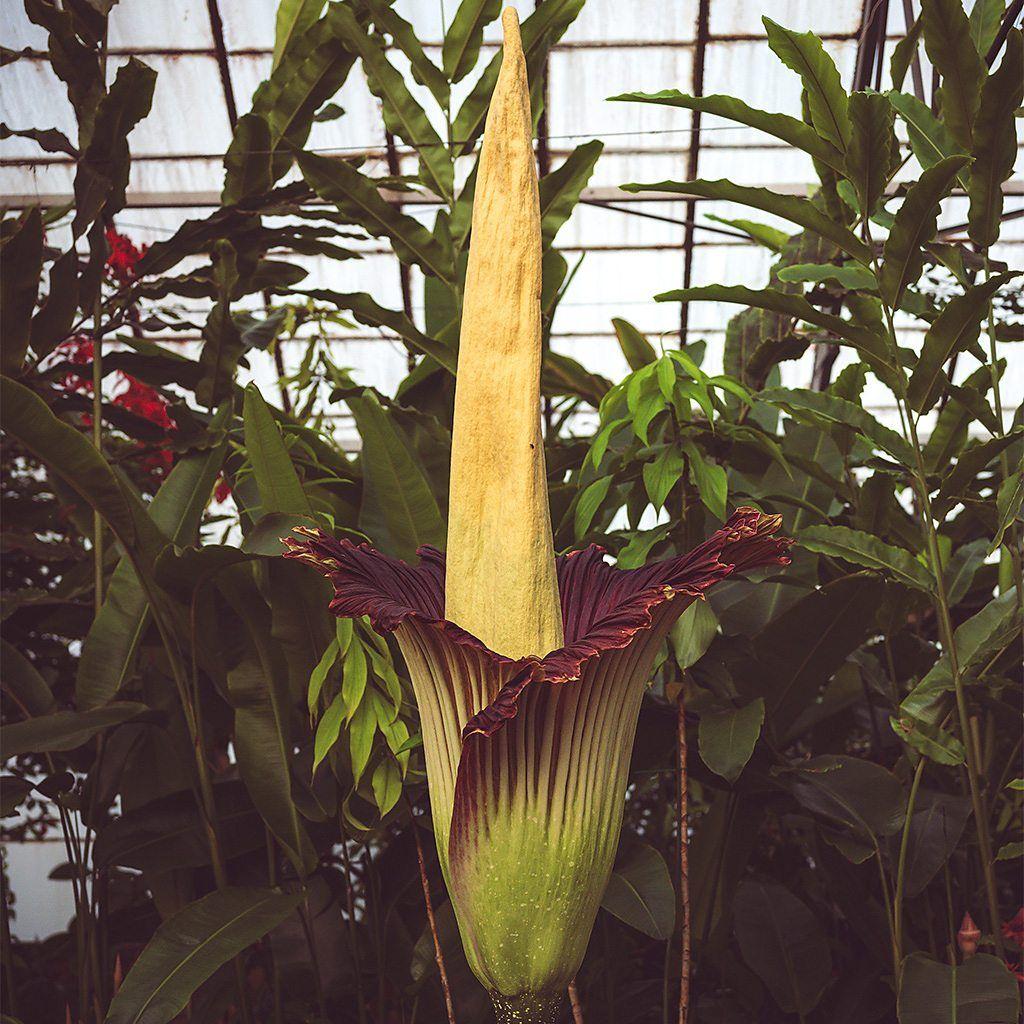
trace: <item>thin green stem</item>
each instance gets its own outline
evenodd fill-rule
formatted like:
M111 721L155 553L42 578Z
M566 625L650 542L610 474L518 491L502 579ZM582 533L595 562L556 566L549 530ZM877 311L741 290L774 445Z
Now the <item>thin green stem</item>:
M927 760L922 754L915 769L907 804L907 809L900 841L893 903L895 952L897 964L902 963L903 908L908 850L911 824L914 813L918 792Z
M885 869L879 844L875 840L874 847L874 858L878 870L883 904L889 929L893 962L894 980L898 983L900 972L900 946L896 934L893 899Z

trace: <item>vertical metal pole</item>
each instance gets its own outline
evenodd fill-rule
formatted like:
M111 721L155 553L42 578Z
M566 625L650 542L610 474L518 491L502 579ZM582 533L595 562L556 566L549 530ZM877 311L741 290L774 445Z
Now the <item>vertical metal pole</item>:
M692 75L692 95L703 96L706 51L709 38L709 24L710 0L700 0L697 14ZM694 223L696 211L696 202L694 198L688 198L685 206L683 288L691 287L694 241ZM699 160L701 117L701 111L693 111L691 117L691 130L687 159L687 180L693 180L697 176ZM680 345L686 345L689 323L689 302L682 302L680 312Z

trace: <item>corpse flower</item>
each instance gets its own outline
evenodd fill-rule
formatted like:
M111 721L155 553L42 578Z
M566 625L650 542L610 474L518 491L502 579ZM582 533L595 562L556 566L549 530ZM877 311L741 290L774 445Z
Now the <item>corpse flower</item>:
M686 555L628 572L611 567L596 546L554 559L540 421L540 218L526 70L515 11L505 10L503 61L489 112L479 167L463 311L454 417L447 554L421 547L418 565L409 565L362 545L303 528L286 553L317 568L333 583L332 613L342 617L368 616L377 631L394 633L408 667L420 715L433 822L439 857L470 966L492 995L499 1022L554 1022L562 996L582 960L618 845L631 751L640 705L658 649L681 612L715 583L737 572L787 562L788 540L773 537L780 520L740 508L713 537Z

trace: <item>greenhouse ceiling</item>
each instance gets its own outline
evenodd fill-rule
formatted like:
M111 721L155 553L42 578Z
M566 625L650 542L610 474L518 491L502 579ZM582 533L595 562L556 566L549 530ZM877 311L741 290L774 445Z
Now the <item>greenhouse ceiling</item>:
M612 0L590 0L550 55L537 152L542 171L555 167L579 143L600 138L605 147L582 201L558 240L575 273L553 326L552 346L614 380L626 369L610 320L623 316L654 339L705 338L711 362L720 357L726 323L736 308L717 303L655 303L653 295L686 283L764 284L773 254L715 219L743 216L740 207L721 202L623 193L618 186L633 181L726 177L735 182L804 195L815 175L809 157L746 127L668 107L607 102L616 93L677 88L697 94L730 93L766 109L799 114L800 83L766 47L762 4L746 0L637 0L625 6ZM184 0L175 4L122 0L111 10L108 76L130 56L138 56L158 73L152 112L131 136L132 164L127 206L116 218L116 228L143 245L170 236L185 219L205 216L215 208L223 181L223 156L238 118L248 110L252 94L271 69L275 0ZM848 86L889 88L889 58L917 14L917 0L777 0L770 13L780 24L820 34ZM19 0L2 0L5 46L30 53L0 70L0 119L11 127L53 127L73 134L74 122L67 96L46 62L46 32L28 22ZM326 155L365 158L364 169L383 176L409 169L416 158L386 133L379 106L358 67L335 98L345 114L315 125L307 147ZM365 243L362 260L338 263L321 256L290 255L309 272L303 286L372 292L379 302L408 310L422 321L423 285L418 269L405 277L387 244ZM75 164L61 153L44 153L29 139L7 138L0 148L0 200L6 208L67 203ZM391 391L406 372L406 350L386 331L338 324L332 331L340 362L352 368L359 382ZM1020 266L1024 233L1024 167L1019 160L1006 186L1005 223L994 257ZM429 0L398 0L394 7L412 23L429 54L439 58L445 23L457 5ZM1024 354L1007 345L1006 406L1011 409L1024 399ZM967 199L954 194L943 206L940 224L950 238L964 235ZM922 48L905 87L928 99L933 75ZM782 366L785 383L807 385L814 373L814 352ZM436 208L429 195L404 196L406 211L431 221ZM260 383L272 387L276 371L271 359L256 357L251 372ZM895 416L881 388L872 408L885 420ZM497 21L485 31L484 53L495 51L500 33ZM424 95L397 51L393 54L414 95ZM162 340L193 346L199 334L163 334ZM456 87L456 107L475 81L473 73ZM910 160L897 180L915 178L919 168ZM343 414L338 421L346 441L357 441ZM517 0L523 16L535 9L532 0Z

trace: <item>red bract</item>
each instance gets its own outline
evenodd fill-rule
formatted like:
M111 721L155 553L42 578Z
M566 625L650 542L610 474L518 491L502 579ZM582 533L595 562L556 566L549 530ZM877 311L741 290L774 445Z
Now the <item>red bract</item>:
M1024 906L1022 906L1014 917L1002 923L1001 930L1004 937L1012 941L1019 946L1024 947Z
M139 261L145 253L146 247L137 248L128 237L119 233L113 227L107 227L105 236L109 251L106 263L106 269L109 277L122 284L135 280L137 276L136 266Z

